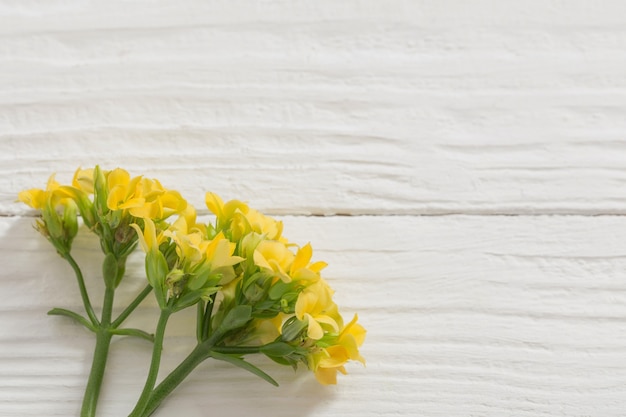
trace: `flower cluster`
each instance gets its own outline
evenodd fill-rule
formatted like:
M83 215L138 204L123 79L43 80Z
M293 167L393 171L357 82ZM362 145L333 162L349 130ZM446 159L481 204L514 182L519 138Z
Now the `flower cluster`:
M113 335L134 335L153 340L153 357L144 390L131 416L148 416L192 369L208 358L226 361L243 368L275 384L271 377L244 359L244 355L261 353L280 364L297 367L300 363L312 370L321 384L336 384L337 372L346 373L344 366L348 361L366 362L358 351L366 335L356 316L346 325L333 298L333 291L321 276L326 263L314 260L311 244L299 246L283 236L283 223L265 215L238 200L224 201L214 193L206 193L206 206L216 217L209 223L198 222L195 209L175 190L164 188L158 180L131 176L123 168L105 171L96 166L92 169L77 169L71 185L60 185L52 175L45 190L33 189L21 192L19 200L42 212L36 227L75 269L88 319L68 310L56 309L50 313L65 315L76 319L98 335L97 344L108 344ZM80 270L71 256L72 241L78 232L78 212L86 227L98 236L104 253L103 278L107 288L101 320L97 318L89 300ZM197 308L196 345L186 360L159 385L155 387L166 325L171 314L192 306ZM146 288L115 321L111 316L113 293L124 276L126 259L139 243L145 252ZM154 293L160 309L160 319L153 337L143 330L119 328L121 324L150 291ZM104 352L102 369L93 371L88 384L81 416L94 416L106 356Z

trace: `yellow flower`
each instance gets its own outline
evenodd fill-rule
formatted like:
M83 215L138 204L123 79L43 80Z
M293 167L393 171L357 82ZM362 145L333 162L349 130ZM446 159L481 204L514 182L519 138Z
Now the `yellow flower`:
M35 188L22 191L18 194L18 200L35 209L43 209L46 203L50 198L52 206L56 206L58 202L62 197L59 193L60 184L55 180L55 176L53 173L49 178L47 185L46 190L38 189Z
M336 378L337 372L347 373L344 366L348 360L354 360L365 364L365 360L360 354L358 349L362 344L365 338L366 330L360 325L356 323L358 319L356 314L352 321L342 330L337 339L335 344L321 349L309 356L309 366L315 373L316 379L321 383L325 385L332 384L336 384Z
M130 224L137 233L140 244L146 252L145 264L148 281L155 291L155 295L161 308L169 307L178 310L188 307L202 300L206 301L224 285L234 280L236 276L233 266L244 259L233 255L236 245L225 238L221 232L211 241L205 239L200 230L189 231L185 218L181 216L175 225L170 225L168 229L157 234L157 225L149 218L143 219L144 226L142 231L138 224ZM160 246L165 241L166 245Z
M282 237L283 223L263 214L256 210L251 208L247 208L248 211L238 210L233 213L233 222L231 228L233 231L233 237L237 239L251 232L255 232L264 235L269 240L275 240L287 243Z
M163 219L168 217L173 214L182 212L186 207L187 203L177 191L169 190L164 189L158 180L153 180L141 177L142 176L131 178L127 171L118 168L108 173L107 178L108 191L107 206L110 210L128 210L132 216L140 218Z
M79 167L75 172L72 183L72 186L88 194L94 194L94 168L84 169Z
M196 223L197 214L195 208L191 204L187 204L187 205L183 211L179 213L179 215L172 225L172 229L177 230L184 229L188 231L196 230L200 231Z
M227 284L235 278L235 274L233 266L244 260L244 258L237 256L232 256L236 248L236 245L225 238L224 234L221 232L206 246L206 250L205 254L207 262L211 265L212 274L221 274L222 277L219 282L220 285Z
M318 340L324 337L325 332L323 326L336 332L338 332L342 322L337 306L332 300L333 291L322 278L305 288L299 295L295 307L295 315L300 320L306 320L308 324L307 336L314 340Z
M151 252L158 251L159 246L163 238L163 232L161 232L157 235L156 231L156 227L153 221L147 218L148 219L144 219L144 227L143 231L138 225L134 223L130 225L137 233L139 242L143 249L146 253Z
M293 280L314 282L319 279L321 270L328 265L324 262L320 262L310 263L312 255L312 246L308 244L299 249L295 256L286 242L280 241L263 239L263 235L258 234L258 232L251 232L246 235L242 241L242 246L247 253L253 247L253 259L255 264L266 271L270 271L284 282L288 283Z
M244 203L237 200L231 200L225 204L221 198L215 193L207 192L205 196L205 202L209 210L216 215L217 218L221 221L227 221L231 219L233 215L236 210L241 210L248 211L248 206Z
M287 274L294 260L294 255L284 243L278 241L268 240L262 240L256 247L253 257L255 264L265 270L271 271L284 282L291 282L291 277Z
M238 240L251 232L255 232L263 235L269 240L277 240L286 243L288 242L282 238L283 223L261 213L238 200L231 200L226 203L215 193L208 192L205 197L205 201L208 209L216 215L218 222L218 229L223 228L230 228L233 240Z
M182 216L164 232L164 236L169 238L175 242L177 254L181 262L189 262L194 263L198 262L202 259L207 246L209 242L203 239L202 234L198 231L190 231L186 218Z
M306 245L299 249L290 267L289 274L292 279L301 281L303 280L316 281L319 277L320 271L328 265L324 262L320 261L310 264L310 262L312 255L312 248L309 242Z
M60 253L65 253L71 248L71 244L78 231L77 214L77 206L72 198L72 193L68 191L55 180L55 174L50 176L45 190L39 189L32 189L23 191L18 194L18 200L36 209L41 210L43 220L36 220L36 226L37 230L50 240Z

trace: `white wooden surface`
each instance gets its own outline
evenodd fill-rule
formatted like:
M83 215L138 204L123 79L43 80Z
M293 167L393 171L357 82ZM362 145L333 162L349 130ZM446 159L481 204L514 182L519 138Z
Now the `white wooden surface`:
M200 206L206 189L246 201L264 211L283 216L287 236L299 242L312 241L316 257L330 262L326 273L347 316L356 311L369 331L363 350L368 368L353 365L337 387L319 387L312 377L267 364L282 386L276 389L241 372L213 362L197 370L155 416L197 416L210 412L237 416L622 416L626 413L626 144L626 3L621 1L314 1L154 1L0 0L0 384L0 416L77 416L93 346L92 336L65 319L45 316L50 307L75 307L79 297L69 270L32 228L32 213L14 201L18 190L43 185L51 171L67 181L77 165L119 166L160 179ZM120 339L114 343L100 410L103 417L126 416L144 376L133 369L148 361L148 348L140 341ZM91 286L98 295L99 256L92 239L82 236L77 244ZM166 370L184 355L189 325L181 315L166 347ZM141 260L134 258L119 299L128 300L141 286ZM132 320L149 327L153 305L149 300Z

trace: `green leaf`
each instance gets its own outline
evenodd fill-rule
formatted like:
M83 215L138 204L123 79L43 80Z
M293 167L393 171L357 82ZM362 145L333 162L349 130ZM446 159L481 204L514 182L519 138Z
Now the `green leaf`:
M132 336L141 338L149 341L154 343L154 335L139 329L127 328L120 329L112 329L111 332L112 334L124 336Z
M77 214L75 205L69 204L64 207L62 220L66 238L67 241L70 242L74 239L78 231Z
M281 338L285 341L289 342L294 340L307 328L308 324L306 321L300 321L294 317L287 321L283 326L281 334Z
M121 281L124 276L126 268L126 262L125 258L123 259L118 260L118 267L117 276L115 280L115 287L116 289L119 285Z
M235 329L239 328L245 325L252 317L252 307L248 305L239 305L230 310L226 315L221 324L219 330L222 333Z
M181 297L176 299L174 303L174 310L179 311L183 309L193 305L200 301L202 293L201 291L191 291L184 293Z
M93 204L90 200L86 193L78 189L71 186L61 186L60 189L74 200L80 212L83 219L84 224L90 229L94 226L96 222L95 217L93 211Z
M281 365L288 366L294 366L294 362L287 359L283 357L272 356L268 356L268 358L277 363Z
M127 258L136 248L138 243L136 239L136 235L135 233L135 238L122 247L122 248L118 253L119 257L122 258Z
M229 355L211 351L210 356L216 359L231 363L232 364L250 372L258 376L274 386L278 386L279 385L273 378L263 371L254 365L236 356Z
M270 356L279 357L284 357L289 355L295 352L296 348L286 343L282 342L273 342L266 345L260 347L260 351L266 355Z
M82 316L72 311L60 308L54 308L46 314L51 315L64 316L72 319L81 324L91 331L96 332L96 329L92 323Z
M276 300L280 299L283 295L284 294L290 290L291 290L292 285L283 282L283 281L279 281L272 285L272 286L269 291L269 296L272 300Z
M109 211L107 204L108 192L106 183L106 179L102 171L98 165L94 169L94 205L96 208L96 212L101 216L106 215Z
M154 289L155 295L161 309L165 309L167 306L167 298L166 300L167 291L165 287L165 280L168 272L168 268L166 260L162 253L158 251L149 251L146 256L146 273L149 283Z
M50 237L52 239L58 240L63 238L63 231L62 220L54 208L48 200L42 210L42 216Z
M197 290L204 286L207 282L211 271L210 265L204 264L194 270L187 284L188 288L193 291Z
M260 271L255 273L249 277L244 278L244 283L242 288L244 291L251 285L256 283L260 280L264 282L264 281L273 276L273 274L264 271Z

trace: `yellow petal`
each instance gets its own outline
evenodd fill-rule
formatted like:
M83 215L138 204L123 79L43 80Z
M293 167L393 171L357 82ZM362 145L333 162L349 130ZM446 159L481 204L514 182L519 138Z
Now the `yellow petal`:
M348 355L351 360L355 360L365 364L365 360L359 353L357 341L353 335L348 335L343 337L340 343L345 348Z
M308 264L312 256L312 248L309 242L306 245L299 249L295 257L290 270L292 274L300 269L305 268Z
M55 179L55 174L53 174L49 177L46 190L48 191L52 191L59 187L60 185Z
M160 198L162 205L165 210L166 214L170 214L182 212L187 206L187 203L177 191L169 190L164 193Z
M140 195L147 200L153 200L161 196L165 193L165 190L160 183L155 179L141 178L141 181L137 184L137 188L135 193Z
M260 251L256 250L255 249L253 256L254 264L262 268L272 270L271 266Z
M299 320L303 320L304 314L309 312L313 310L317 302L317 296L311 292L303 291L298 296L295 307L295 312L296 316Z
M297 271L291 273L291 277L295 280L310 281L315 281L319 279L319 275L308 268L302 268L298 270L295 270Z
M231 200L224 204L223 208L223 216L226 218L232 218L235 212L239 211L245 214L249 210L248 206L244 203L238 200Z
M319 363L319 367L330 368L336 368L341 366L345 364L350 358L346 349L342 346L338 345L328 347L325 349L328 354L328 357L322 358Z
M126 188L122 185L118 185L110 189L107 199L107 207L111 210L117 210L124 201L126 197L127 192Z
M158 244L156 234L156 228L153 222L147 217L144 221L144 230L142 231L137 224L131 224L130 226L134 228L138 234L139 242L145 252L149 252L151 250L158 250Z
M128 185L130 180L130 176L128 172L120 168L117 168L111 171L110 171L107 178L107 182L109 191L113 189L114 187L119 186L123 186L125 189Z
M308 324L308 328L307 333L308 337L314 340L319 340L324 336L324 332L321 326L311 315L307 313L307 314L303 315L307 318Z
M315 372L315 376L318 382L324 385L337 385L337 370L333 368L323 368L319 367Z
M334 331L337 332L339 331L339 327L336 321L332 318L326 315L315 315L315 320L319 323L328 325L333 328Z
M75 172L72 182L73 186L89 194L93 194L94 190L94 168L84 169L79 167Z
M132 223L134 224L130 224L130 225L136 232L138 236L138 240L142 248L146 253L149 252L149 248L144 236L143 232L140 227L136 224Z
M211 192L207 192L205 196L205 202L208 209L218 217L222 217L222 213L223 213L222 209L224 205L223 200L216 194Z
M352 335L356 341L358 346L361 346L363 343L365 338L366 332L365 328L359 324L357 324L358 316L356 313L353 318L345 327L342 332L342 336L348 334Z
M40 189L32 189L28 190L21 191L18 195L18 200L22 202L35 209L40 209L44 206L45 200L45 192Z
M197 216L195 208L189 203L185 208L180 214L180 216L175 223L175 224L179 222L179 220L183 220L185 224L185 232L195 227L196 223L196 218Z
M130 200L126 203L120 205L120 208L128 208L131 215L138 218L161 219L163 216L163 210L160 201L147 202L142 198L138 199L134 199Z
M308 268L309 269L314 272L317 273L318 273L328 265L327 263L322 261L318 261L310 265Z

